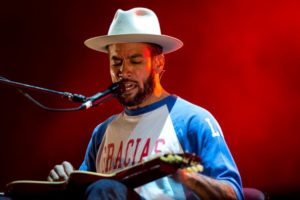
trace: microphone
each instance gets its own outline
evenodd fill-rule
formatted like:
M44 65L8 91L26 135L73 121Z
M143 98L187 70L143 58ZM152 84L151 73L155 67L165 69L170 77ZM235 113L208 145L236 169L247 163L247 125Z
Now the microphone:
M86 101L87 99L87 97L83 96L85 95L71 93L69 92L63 92L62 94L63 98L65 98L69 100L70 101L82 103Z
M94 95L90 97L86 98L85 102L80 106L82 110L83 109L88 109L92 107L97 105L107 99L115 95L118 90L119 92L120 87L120 83L118 82L111 84L107 89L101 92L97 93Z

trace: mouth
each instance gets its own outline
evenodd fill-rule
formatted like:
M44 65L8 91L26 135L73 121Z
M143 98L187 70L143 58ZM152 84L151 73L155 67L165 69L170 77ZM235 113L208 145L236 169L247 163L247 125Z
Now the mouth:
M132 81L127 81L122 83L123 87L122 90L123 88L123 93L127 94L128 93L132 91L133 89L137 88L137 83Z

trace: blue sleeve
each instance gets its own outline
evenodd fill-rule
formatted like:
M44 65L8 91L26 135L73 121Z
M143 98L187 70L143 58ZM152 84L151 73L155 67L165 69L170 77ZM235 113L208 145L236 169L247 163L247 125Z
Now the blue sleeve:
M84 159L82 163L79 168L79 170L86 171L96 171L96 158L98 151L100 145L104 136L106 129L108 125L114 118L114 115L107 120L100 124L95 128L93 132L86 151Z
M179 99L176 103L174 107L170 108L174 126L180 142L185 152L196 153L201 159L204 169L203 174L218 180L224 181L230 184L234 189L239 200L240 199L244 199L242 189L242 184L239 172L233 158L225 141L221 128L215 119L207 110Z
M189 132L188 130L189 137L195 139L192 141L195 141L193 147L202 160L202 163L204 167L204 174L210 177L229 183L234 189L238 199L244 199L242 189L242 185L240 175L238 171L237 167L226 143L221 129L218 123L210 113L206 112L205 111L204 116L196 116L191 119L189 126Z

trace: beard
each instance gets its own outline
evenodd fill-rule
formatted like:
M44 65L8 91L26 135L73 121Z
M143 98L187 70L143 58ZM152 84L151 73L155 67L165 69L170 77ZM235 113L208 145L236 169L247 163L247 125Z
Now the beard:
M154 87L154 73L151 73L148 78L144 81L143 86L144 84L144 88L139 87L141 86L136 82L137 88L138 86L138 91L135 95L134 97L126 97L126 95L123 95L122 89L121 91L117 93L116 97L120 103L124 106L128 107L137 106L141 104L145 99L153 93ZM133 80L123 79L122 82L131 81Z

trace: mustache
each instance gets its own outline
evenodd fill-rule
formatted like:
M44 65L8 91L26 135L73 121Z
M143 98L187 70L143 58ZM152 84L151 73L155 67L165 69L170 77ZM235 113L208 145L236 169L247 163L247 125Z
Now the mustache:
M138 83L138 81L126 78L124 79L122 79L118 81L119 84L123 84L127 82L131 82Z
M120 95L121 94L126 90L126 86L128 83L133 84L138 86L139 85L138 81L126 78L127 79L122 79L114 83L117 84L119 87L117 93L118 94Z

